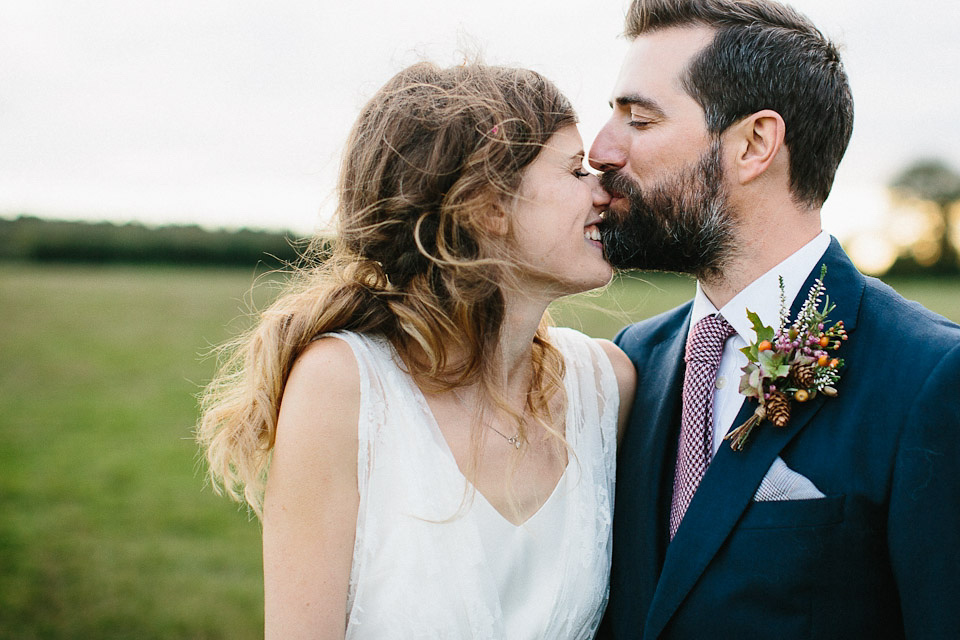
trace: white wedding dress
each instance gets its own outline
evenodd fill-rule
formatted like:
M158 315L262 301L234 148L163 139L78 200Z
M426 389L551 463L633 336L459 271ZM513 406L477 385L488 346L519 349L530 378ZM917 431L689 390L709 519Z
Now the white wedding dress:
M566 470L546 503L525 523L517 527L502 517L478 492L465 490L468 486L422 394L385 339L347 332L331 334L349 343L359 364L361 384L358 471L360 501L349 591L346 639L438 638L451 639L566 639L593 638L607 601L619 394L610 361L593 340L571 329L551 329L550 339L564 355L566 367L564 382L567 397L566 436L572 450Z

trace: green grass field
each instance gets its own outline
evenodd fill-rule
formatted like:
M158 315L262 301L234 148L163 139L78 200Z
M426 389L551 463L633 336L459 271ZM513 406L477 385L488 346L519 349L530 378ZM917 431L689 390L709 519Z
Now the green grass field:
M213 371L214 361L200 356L243 324L253 272L201 269L0 265L0 504L0 639L65 638L254 638L263 635L259 527L242 509L207 488L192 435L197 393ZM573 325L595 336L609 337L624 324L669 308L690 297L694 284L686 278L659 276L618 281L604 292L559 304L554 315L559 324ZM893 283L903 293L956 320L960 318L960 281L913 280Z

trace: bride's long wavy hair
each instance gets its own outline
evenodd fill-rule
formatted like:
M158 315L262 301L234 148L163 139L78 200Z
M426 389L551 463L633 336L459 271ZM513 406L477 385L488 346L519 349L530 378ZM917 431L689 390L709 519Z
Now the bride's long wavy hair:
M524 419L508 406L499 385L496 351L505 313L505 292L517 282L517 263L510 254L511 231L496 230L490 216L509 219L509 206L519 191L522 174L554 132L577 121L570 103L555 86L533 71L471 64L445 69L423 62L399 72L365 105L347 141L338 182L337 233L331 246L315 239L279 296L248 333L224 347L220 370L204 392L197 436L205 451L214 487L249 505L258 516L284 388L295 360L318 335L342 329L387 337L419 385L435 391L473 383L502 410L515 417L522 432ZM553 417L563 415L562 354L548 341L544 318L532 343L533 378L524 412L566 445Z

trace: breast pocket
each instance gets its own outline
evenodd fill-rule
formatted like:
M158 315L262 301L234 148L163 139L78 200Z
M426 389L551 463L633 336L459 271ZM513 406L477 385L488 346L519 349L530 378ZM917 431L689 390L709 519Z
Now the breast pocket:
M843 521L844 494L816 499L759 502L753 501L736 527L740 529L766 529L820 527L839 523Z

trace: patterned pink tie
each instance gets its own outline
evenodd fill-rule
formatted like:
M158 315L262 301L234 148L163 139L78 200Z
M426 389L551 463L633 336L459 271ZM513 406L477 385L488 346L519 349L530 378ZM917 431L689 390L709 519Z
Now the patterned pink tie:
M687 340L685 357L686 367L682 393L682 416L670 517L670 539L672 540L711 460L713 448L713 394L724 343L735 331L727 321L720 316L706 316L697 323Z

